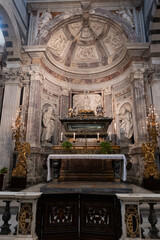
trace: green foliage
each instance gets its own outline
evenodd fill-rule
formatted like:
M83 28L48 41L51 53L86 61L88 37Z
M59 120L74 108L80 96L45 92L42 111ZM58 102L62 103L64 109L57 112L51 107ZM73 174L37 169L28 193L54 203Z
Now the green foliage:
M100 143L101 148L101 152L104 154L111 153L112 151L112 147L110 143L106 141L104 141Z
M7 168L5 167L1 169L0 170L0 174L4 174L7 173Z
M72 148L73 145L68 141L66 141L62 143L62 148L63 148L67 150L70 150L68 149Z

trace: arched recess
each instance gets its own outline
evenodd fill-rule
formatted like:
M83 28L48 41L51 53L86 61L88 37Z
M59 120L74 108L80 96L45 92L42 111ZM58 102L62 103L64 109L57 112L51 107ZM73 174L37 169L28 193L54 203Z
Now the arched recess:
M85 13L81 10L66 12L59 15L52 19L45 26L41 28L34 45L45 45L46 47L45 57L42 62L42 64L46 71L50 73L54 77L64 81L71 82L75 84L89 84L105 82L118 76L128 68L131 63L131 59L126 47L126 43L131 42L135 42L137 41L135 33L131 26L116 14L102 9L91 9L86 17Z
M11 8L10 3L11 2L7 1L0 0L0 27L2 30L3 35L5 40L5 45L7 57L7 60L19 60L21 57L21 41L20 34L19 32L17 23L12 9Z

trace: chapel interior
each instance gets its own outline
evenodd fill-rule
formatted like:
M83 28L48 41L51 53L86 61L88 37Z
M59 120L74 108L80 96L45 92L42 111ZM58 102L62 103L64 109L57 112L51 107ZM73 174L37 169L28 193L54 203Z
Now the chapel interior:
M141 194L142 189L148 193L160 193L160 122L159 118L160 114L160 0L154 0L53 0L0 0L0 170L0 175L3 175L2 191L33 191L32 187L42 185L39 190L42 194L37 206L39 219L44 223L41 231L41 222L36 225L36 235L29 238L18 238L33 240L67 239L82 240L124 239L124 233L129 238L141 239L138 234L143 238L143 231L134 230L130 231L129 227L124 231L120 212L123 208L115 194L132 194L136 191ZM110 214L115 223L106 225L110 215L104 209L112 209ZM0 240L2 233L11 234L6 226L1 227ZM155 239L158 233L155 229L148 234ZM21 229L20 234L31 234L25 225L25 230ZM65 209L65 213L61 210L62 203ZM48 215L52 208L52 216ZM131 211L126 207L124 211ZM96 210L102 206L101 211Z

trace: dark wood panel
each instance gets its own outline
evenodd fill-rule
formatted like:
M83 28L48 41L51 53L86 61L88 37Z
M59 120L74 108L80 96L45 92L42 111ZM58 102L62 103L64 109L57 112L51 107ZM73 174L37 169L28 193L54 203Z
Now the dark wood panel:
M119 203L115 196L86 195L82 195L81 198L81 204L80 202L81 208L80 216L81 222L81 228L80 232L83 233L92 233L98 234L107 235L111 237L115 237L120 234L117 229L117 225L121 229L120 217L118 220L117 216L120 216L120 212L120 208Z
M97 180L102 181L106 181L111 180L109 181L114 181L114 172L112 168L112 160L108 159L107 160L97 159L71 159L73 160L67 159L63 159L62 161L60 173L60 180L64 181L67 180L88 180L93 181Z
M39 239L42 240L52 240L50 239L67 240L116 240L120 238L121 232L121 225L120 204L115 195L109 195L83 194L43 194L39 204L38 208L40 212L38 216L38 226L40 229L40 219L42 228L41 234L39 233Z
M73 233L74 232L78 232L78 195L74 194L68 194L63 195L59 194L57 195L47 195L44 199L44 207L43 228L43 233L65 233L69 232Z

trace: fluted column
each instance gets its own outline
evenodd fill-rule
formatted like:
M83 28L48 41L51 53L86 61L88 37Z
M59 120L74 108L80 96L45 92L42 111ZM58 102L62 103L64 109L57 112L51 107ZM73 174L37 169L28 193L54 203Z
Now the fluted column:
M30 87L29 106L28 112L27 131L27 141L30 143L31 147L40 147L40 141L41 123L41 100L42 88L43 76L41 72L40 68L36 68L30 72L31 76L30 83Z
M13 69L4 69L5 75L5 86L3 102L1 119L0 130L0 153L1 151L0 158L0 168L4 166L8 168L9 171L11 162L10 161L12 158L12 139L11 137L12 133L11 128L12 124L16 117L16 111L19 110L20 98L20 96L22 84L21 82L23 73L22 72L20 68L17 68Z
M145 129L144 129L146 122L146 102L145 98L144 81L144 77L143 72L144 74L144 69L135 67L133 70L131 77L132 84L132 88L133 106L133 117L134 133L134 137L135 143L143 142L145 139Z

